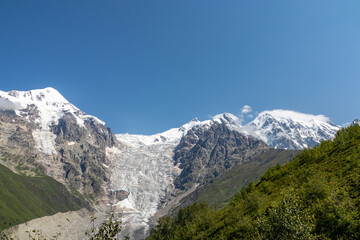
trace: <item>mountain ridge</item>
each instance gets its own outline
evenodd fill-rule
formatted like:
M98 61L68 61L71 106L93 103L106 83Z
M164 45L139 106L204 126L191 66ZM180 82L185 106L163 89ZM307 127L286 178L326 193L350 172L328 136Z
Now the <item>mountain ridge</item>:
M226 113L218 114L208 120L200 121L195 118L191 121L178 128L173 128L161 133L151 135L131 134L118 134L125 142L126 136L145 136L142 140L145 143L150 144L149 140L146 136L152 136L156 139L150 141L177 141L192 127L198 125L209 126L213 122L224 124L233 130L255 137L264 141L269 145L276 148L291 149L304 149L309 145L311 147L333 136L341 127L331 122L329 118L322 115L313 115L287 110L276 109L263 111L253 120L242 126L241 119L230 113ZM70 114L74 116L78 125L85 128L84 121L89 120L93 120L103 125L106 123L92 115L88 115L73 105L67 100L55 89L51 87L46 88L27 91L21 91L13 90L8 92L0 91L0 109L7 110L14 110L17 115L21 115L28 119L35 118L35 123L40 125L40 133L35 134L35 138L38 139L37 144L44 153L50 154L55 153L50 145L44 143L53 141L51 134L47 132L52 124L55 123L66 114ZM289 127L297 125L301 128L307 128L306 131L298 131L295 133L289 133ZM276 139L269 137L274 134L280 137ZM28 109L34 105L38 108L35 110ZM307 141L299 141L300 138L307 138ZM49 146L44 149L39 145ZM315 134L323 135L319 137ZM24 109L29 111L21 111Z
M286 149L299 150L314 146L324 140L327 140L334 137L335 134L341 127L333 123L328 118L323 115L314 115L301 113L288 110L281 110L277 109L270 111L265 111L261 113L252 121L244 127L244 131L266 142L270 146L275 148Z
M246 124L242 125L241 119L230 113L219 114L208 120L202 121L195 119L177 128L173 128L161 133L150 135L115 134L102 121L78 109L52 88L38 89L40 90L0 92L0 130L1 154L14 157L13 170L21 163L24 170L29 166L40 170L47 175L84 194L87 200L93 203L112 204L115 209L125 211L124 232L133 232L139 240L148 234L150 225L157 219L151 219L154 214L165 207L180 193L206 184L233 167L251 160L270 144L259 137L254 138ZM290 143L281 147L290 148L295 145ZM188 187L183 187L188 183Z

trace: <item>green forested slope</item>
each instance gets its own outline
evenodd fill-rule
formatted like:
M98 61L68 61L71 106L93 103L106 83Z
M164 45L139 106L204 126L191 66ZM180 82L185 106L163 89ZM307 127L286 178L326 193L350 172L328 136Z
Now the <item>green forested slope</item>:
M177 216L172 218L166 217L160 220L158 225L151 232L151 236L147 239L360 239L360 127L355 125L339 131L334 141L325 141L313 149L306 150L296 156L295 160L283 166L278 165L268 170L256 184L251 183L231 200L230 204L224 208L216 211L204 203L197 203L180 210Z
M0 231L9 227L15 225L40 217L66 211L77 210L83 207L88 207L89 205L83 200L76 197L67 190L62 184L47 176L35 177L30 177L16 174L4 166L0 164Z
M291 160L300 151L290 150L270 149L251 160L240 165L234 167L222 175L214 179L212 183L210 183L193 193L186 201L198 201L196 202L204 201L216 209L223 207L228 204L228 203L232 197L250 182L258 180L264 173L269 168L278 164L284 164Z

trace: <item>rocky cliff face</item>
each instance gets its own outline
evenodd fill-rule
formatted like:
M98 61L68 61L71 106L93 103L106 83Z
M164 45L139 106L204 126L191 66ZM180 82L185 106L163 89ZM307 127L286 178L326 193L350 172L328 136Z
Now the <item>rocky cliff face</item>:
M118 143L115 136L110 129L94 120L88 119L84 121L84 127L78 127L76 120L71 114L66 114L58 120L58 124L51 125L51 131L56 135L55 142L56 149L59 154L53 156L53 162L60 162L61 168L60 176L53 176L53 177L62 179L64 182L73 187L88 195L92 195L96 197L107 194L107 189L109 182L109 160L106 155L106 147L112 147Z
M105 124L96 118L88 115L78 109L61 96L55 89L47 88L43 90L0 92L0 155L3 164L15 171L30 174L42 173L48 175L70 187L79 191L92 200L107 200L109 181L109 161L106 155L106 148L110 148L118 144L115 136Z
M175 151L174 160L181 170L181 174L175 179L175 185L178 189L185 190L189 189L195 184L203 185L209 182L214 178L222 174L234 166L239 165L246 161L251 161L252 158L269 148L265 143L250 136L244 135L236 131L230 130L226 125L215 122L208 128L200 127L195 127L188 132L181 140Z
M1 163L16 172L20 171L29 175L34 175L37 169L44 170L44 168L39 164L35 162L36 153L34 152L35 146L35 142L32 135L32 130L37 127L32 123L27 121L20 116L16 115L16 113L12 110L2 110L0 113L0 155Z

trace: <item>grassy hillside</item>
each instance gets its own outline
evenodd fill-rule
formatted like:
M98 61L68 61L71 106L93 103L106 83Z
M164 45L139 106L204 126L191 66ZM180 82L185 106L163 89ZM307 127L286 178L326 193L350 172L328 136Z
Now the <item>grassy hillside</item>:
M36 177L30 177L16 174L4 166L0 164L0 231L9 227L40 217L66 211L77 210L83 207L88 207L87 203L71 194L63 185L51 178L46 176Z
M217 178L215 178L213 182L198 190L195 193L188 197L187 201L198 201L196 202L206 201L208 204L216 209L223 207L228 204L228 203L232 197L250 182L258 180L269 168L278 164L284 164L293 159L294 156L301 151L287 150L281 150L271 149L258 156L250 161L234 167L224 174Z
M180 210L176 217L166 217L160 220L158 225L151 232L151 236L147 239L360 239L360 126L355 125L339 131L334 141L325 141L313 149L306 150L296 156L294 161L289 162L284 166L278 165L269 169L256 184L251 182L249 186L233 197L229 205L219 210L214 210L205 203L197 203Z

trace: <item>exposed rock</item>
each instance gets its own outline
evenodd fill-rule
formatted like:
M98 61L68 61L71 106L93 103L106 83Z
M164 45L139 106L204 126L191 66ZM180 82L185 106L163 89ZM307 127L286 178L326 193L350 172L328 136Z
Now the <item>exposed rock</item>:
M56 147L60 155L54 157L54 161L61 162L63 171L62 173L63 177L62 181L74 188L84 193L89 196L104 198L103 196L107 196L107 185L108 187L109 173L106 166L109 164L105 151L106 147L111 147L118 144L114 134L106 126L91 119L84 120L84 127L79 126L77 123L77 119L70 113L66 113L63 117L58 120L58 123L51 126L51 130L56 136Z
M32 131L35 127L35 125L16 115L14 111L10 110L0 110L0 157L1 163L9 168L16 173L20 172L32 175L39 169L43 169L41 165L35 162L35 143L32 135Z
M189 131L187 135L183 137L180 143L176 148L174 158L175 162L182 170L181 174L175 179L175 186L181 190L186 190L192 187L195 183L204 184L208 183L214 178L224 173L229 169L246 161L250 161L255 156L261 153L265 150L269 148L265 143L250 136L246 136L236 131L231 130L224 125L216 122L208 128L195 127Z
M130 195L130 192L129 192L125 190L110 190L108 194L110 200L113 199L113 200L112 204L116 204L116 203L125 199Z
M106 166L110 163L106 156L106 147L111 147L118 144L115 136L109 128L94 119L90 117L85 119L83 126L79 125L77 120L72 113L65 112L63 116L56 122L51 125L49 130L39 128L39 125L32 117L36 118L37 111L37 107L33 105L28 105L27 109L23 109L19 112L24 114L17 115L14 110L4 110L0 111L0 157L3 161L2 163L14 171L33 175L36 173L44 173L65 184L83 193L90 198L102 199L106 201L109 176L109 172Z

